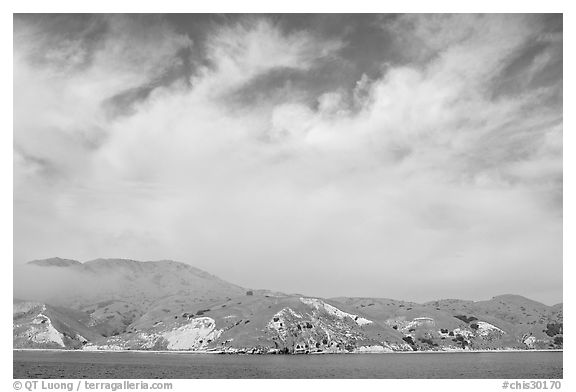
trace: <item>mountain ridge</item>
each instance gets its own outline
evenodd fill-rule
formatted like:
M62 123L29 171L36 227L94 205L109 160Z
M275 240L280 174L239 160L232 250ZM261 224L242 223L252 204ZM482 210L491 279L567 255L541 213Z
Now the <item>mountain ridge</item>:
M129 259L96 259L81 263L72 259L50 258L27 263L34 275L42 267L42 284L56 283L43 293L41 286L24 301L14 299L14 348L42 347L67 349L164 350L277 353L418 351L535 349L562 349L563 339L562 303L550 306L518 295L504 294L480 301L445 299L420 303L382 298L358 297L321 298L262 289L254 290L235 285L188 264L169 260L143 262Z
M180 265L208 276L221 280L219 277L192 265L187 263L169 259L150 260L142 261L126 258L99 258L88 260L83 262L71 259L55 257L43 259L38 259L27 262L23 265L51 266L60 266L65 267L73 265L76 266L90 266L96 264L115 261L132 263L137 264L161 264L163 263ZM404 302L408 302L421 304L430 303L437 301L450 300L455 300L467 302L476 302L493 300L501 298L518 298L527 301L531 301L549 307L563 307L563 302L548 305L542 302L534 300L519 294L504 293L496 295L489 299L468 299L444 298L429 300L423 302L403 300ZM389 299L382 297L353 296L352 298L364 299L372 298ZM250 289L253 290L259 290L263 291L281 293L272 289ZM340 298L341 296L327 298Z

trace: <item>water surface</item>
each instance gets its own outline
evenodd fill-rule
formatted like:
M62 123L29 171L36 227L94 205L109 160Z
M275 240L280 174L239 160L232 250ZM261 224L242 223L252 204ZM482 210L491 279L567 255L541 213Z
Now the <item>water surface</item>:
M194 378L378 378L387 379L438 378L453 378L542 379L563 378L563 358L561 352L426 353L306 355L233 355L174 353L51 351L14 351L13 360L14 378L104 378L140 379L161 378L187 379Z

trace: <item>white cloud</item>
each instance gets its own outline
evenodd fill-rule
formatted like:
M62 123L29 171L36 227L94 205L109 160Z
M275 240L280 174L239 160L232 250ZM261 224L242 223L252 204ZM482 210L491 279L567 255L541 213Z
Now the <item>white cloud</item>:
M327 42L308 32L285 33L269 21L255 18L215 30L207 42L209 66L194 76L191 90L177 84L158 89L130 115L117 118L103 116L100 100L157 74L188 41L166 28L159 34L162 50L157 53L148 34L133 56L117 56L128 47L126 35L113 35L89 70L53 77L18 55L15 65L15 141L28 153L56 163L69 179L54 186L41 172L30 170L30 162L16 153L15 249L17 261L55 255L83 259L108 256L142 259L173 258L188 262L238 284L319 295L370 295L423 300L446 296L482 298L508 291L531 295L522 289L536 284L551 292L561 285L561 221L558 208L542 202L541 193L558 191L549 181L561 174L561 114L538 108L538 92L494 99L484 86L499 74L506 59L532 37L529 18L471 17L431 20L416 18L418 42L436 54L425 61L392 67L378 80L360 79L355 91L345 92L341 87L319 96L317 108L291 95L282 102L262 102L233 109L221 99L258 76L278 68L311 70L342 47L338 40ZM93 150L82 147L79 131L96 138L105 129L105 140ZM513 272L518 281L506 281ZM349 108L346 93L354 98Z
M338 40L323 40L317 39L309 33L302 31L285 34L268 19L246 18L236 23L219 28L209 38L207 44L207 58L212 64L201 72L193 81L196 91L203 90L212 96L228 92L232 89L238 88L256 76L277 68L287 68L299 70L306 70L315 66L319 60L331 57L343 44Z

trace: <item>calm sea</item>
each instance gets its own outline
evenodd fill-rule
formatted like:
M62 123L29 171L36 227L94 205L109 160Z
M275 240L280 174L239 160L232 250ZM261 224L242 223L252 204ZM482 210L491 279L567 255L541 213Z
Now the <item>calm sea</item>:
M283 355L224 355L210 354L121 352L117 353L90 352L14 351L13 362L14 378L127 378L135 379L170 378L186 379L191 378L391 378L396 379L419 378L484 378L543 379L563 378L563 358L561 352L506 352L484 353L420 353L398 354L352 354L287 356Z

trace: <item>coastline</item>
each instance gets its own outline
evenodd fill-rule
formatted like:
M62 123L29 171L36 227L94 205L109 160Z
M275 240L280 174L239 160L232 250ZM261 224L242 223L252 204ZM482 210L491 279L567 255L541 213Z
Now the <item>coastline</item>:
M330 355L369 354L377 355L384 354L430 354L475 353L519 353L542 352L563 352L563 349L527 349L529 350L517 349L479 350L462 350L430 351L404 351L382 352L318 352L306 354L284 354L262 353L237 353L221 351L186 351L182 350L178 351L174 350L76 350L54 349L44 349L21 348L17 349L13 349L13 352L53 352L96 353L128 353L169 354L190 355L207 354L230 355L284 355L289 356L312 355Z

